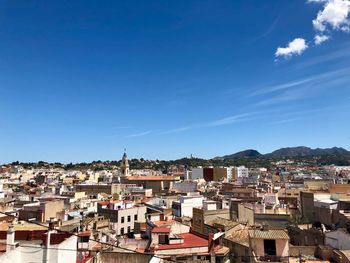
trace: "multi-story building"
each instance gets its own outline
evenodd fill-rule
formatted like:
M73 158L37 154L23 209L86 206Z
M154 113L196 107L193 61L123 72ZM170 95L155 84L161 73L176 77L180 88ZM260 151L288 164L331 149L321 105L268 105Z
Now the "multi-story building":
M234 179L238 180L240 178L249 177L249 169L244 166L238 166L233 169L233 175Z
M146 210L147 212L146 206L142 205L137 205L133 202L127 201L107 201L98 203L98 214L104 216L104 218L109 219L112 227L116 232L117 235L123 235L134 231L135 227L135 223L142 223L146 222L145 218Z
M199 195L200 194L196 192L194 193L189 193L185 196L180 196L178 201L173 201L172 206L173 215L180 218L185 216L190 217L192 218L193 208L195 207L197 208L202 207L203 203L203 196Z

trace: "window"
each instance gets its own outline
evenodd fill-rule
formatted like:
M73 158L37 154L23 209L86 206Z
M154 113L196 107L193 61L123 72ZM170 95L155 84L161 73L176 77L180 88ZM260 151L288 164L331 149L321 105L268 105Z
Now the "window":
M134 221L137 221L138 219L138 215L136 213L134 216Z
M131 220L131 216L129 214L127 217L127 222L130 222Z
M159 235L159 244L169 244L169 236L167 235Z
M121 217L121 223L124 223L124 217Z
M265 255L272 256L276 256L276 244L275 240L266 240L265 238L264 243L264 245Z
M124 229L123 226L120 230L120 235L124 235Z
M127 228L127 233L130 233L131 231L131 229L129 225Z

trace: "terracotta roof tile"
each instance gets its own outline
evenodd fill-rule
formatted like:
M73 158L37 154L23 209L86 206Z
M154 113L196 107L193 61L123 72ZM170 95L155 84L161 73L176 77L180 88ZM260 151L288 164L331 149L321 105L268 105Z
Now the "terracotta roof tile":
M207 247L208 245L208 240L205 239L191 233L187 233L183 234L180 234L184 241L182 244L166 244L158 245L158 246L153 249L155 250L159 250L178 249L184 248L201 247Z
M260 230L249 230L249 236L250 238L265 239L289 239L289 237L286 231L277 229L272 229L268 230L264 230L266 231Z
M162 227L156 227L152 229L152 233L170 233L170 228Z

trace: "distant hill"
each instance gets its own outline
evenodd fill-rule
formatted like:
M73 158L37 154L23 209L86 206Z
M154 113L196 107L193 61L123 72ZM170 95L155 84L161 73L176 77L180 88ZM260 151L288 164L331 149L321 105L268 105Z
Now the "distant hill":
M244 158L250 158L257 157L261 156L261 153L253 149L250 149L242 151L229 155L226 155L221 158L225 159Z
M302 146L298 146L300 147L292 147L282 148L265 155L267 157L301 157L312 156L333 155L350 155L350 152L343 148L336 147L330 148L321 149L321 148L312 149L308 147Z
M223 159L230 160L228 159L249 158L264 157L269 158L292 157L307 157L314 156L337 155L341 155L350 156L350 152L345 149L340 147L326 148L325 149L319 148L313 149L308 147L302 146L296 147L288 147L279 149L267 154L262 154L255 150L251 149L246 150L235 153L230 155L226 155L221 157L217 157L214 159Z

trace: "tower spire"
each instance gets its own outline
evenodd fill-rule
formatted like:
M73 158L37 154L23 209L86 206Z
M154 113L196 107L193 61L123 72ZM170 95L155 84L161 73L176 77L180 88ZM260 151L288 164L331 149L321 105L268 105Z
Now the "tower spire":
M124 153L122 159L121 168L121 172L123 176L129 176L129 167L128 158L126 152L126 148L124 148Z

